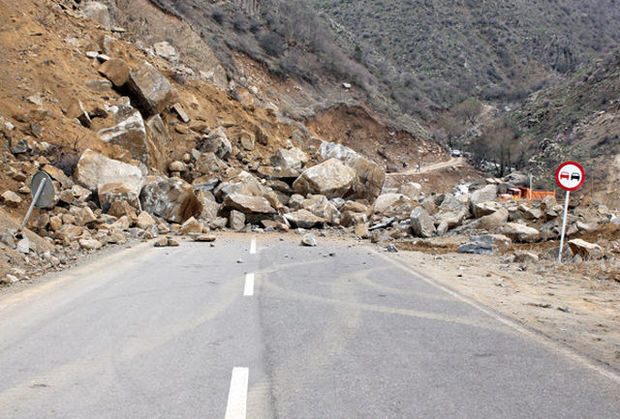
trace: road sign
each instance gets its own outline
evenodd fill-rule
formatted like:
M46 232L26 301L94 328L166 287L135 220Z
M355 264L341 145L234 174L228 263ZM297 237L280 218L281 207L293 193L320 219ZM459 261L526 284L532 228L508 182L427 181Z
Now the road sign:
M561 235L561 239L558 260L561 264L562 258L562 252L564 244L570 194L571 191L575 191L583 185L585 181L585 171L580 164L571 161L563 163L557 168L555 176L557 184L566 191L566 195Z
M565 162L560 165L556 171L555 177L558 185L563 189L569 192L578 190L585 182L585 171L581 165L575 162Z
M54 205L55 199L55 190L52 179L45 171L38 171L33 177L31 183L31 194L35 205L40 208L48 208ZM44 185L38 198L35 197L41 185Z
M21 225L18 231L22 231L26 224L35 206L42 208L49 208L53 206L55 201L55 190L52 179L49 174L43 171L38 171L33 177L31 181L31 193L33 200Z

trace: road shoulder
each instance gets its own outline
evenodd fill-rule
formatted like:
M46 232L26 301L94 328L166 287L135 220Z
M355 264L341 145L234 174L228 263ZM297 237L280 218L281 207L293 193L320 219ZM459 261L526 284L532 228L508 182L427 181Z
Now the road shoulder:
M566 276L561 272L546 269L542 266L525 269L502 264L498 256L448 254L436 255L413 251L404 251L392 256L393 260L421 273L440 285L446 287L511 319L517 323L608 367L618 374L620 367L620 304L617 284L602 281Z

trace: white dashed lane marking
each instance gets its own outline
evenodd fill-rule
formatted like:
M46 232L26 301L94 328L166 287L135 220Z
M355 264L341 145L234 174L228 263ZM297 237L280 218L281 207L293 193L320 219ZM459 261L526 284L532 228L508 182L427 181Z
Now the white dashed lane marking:
M230 386L226 411L225 419L246 419L248 382L249 378L249 368L235 367L232 371L231 381Z
M255 254L256 252L256 239L252 237L250 245L250 249L249 253L251 254Z
M254 294L254 281L255 277L254 273L247 273L245 277L244 296L253 296Z

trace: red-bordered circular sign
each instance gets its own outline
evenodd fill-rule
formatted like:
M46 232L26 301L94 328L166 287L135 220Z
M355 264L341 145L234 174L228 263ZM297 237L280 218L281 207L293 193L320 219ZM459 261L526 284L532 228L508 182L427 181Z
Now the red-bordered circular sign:
M564 162L557 168L555 176L557 184L563 189L567 191L574 191L580 188L585 183L585 171L581 165L575 162Z

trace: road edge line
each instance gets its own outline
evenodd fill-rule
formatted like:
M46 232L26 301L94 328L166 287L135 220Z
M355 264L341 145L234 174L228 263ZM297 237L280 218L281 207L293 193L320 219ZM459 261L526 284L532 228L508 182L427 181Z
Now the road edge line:
M490 317L541 344L545 346L553 349L570 359L578 362L584 366L598 373L616 383L620 385L620 376L613 367L607 365L600 361L590 357L563 343L554 339L538 330L526 326L520 323L516 320L492 308L474 300L445 285L437 283L434 279L426 276L399 260L395 260L381 253L375 249L371 248L372 252L381 258L406 271L415 278L423 281L471 306Z

